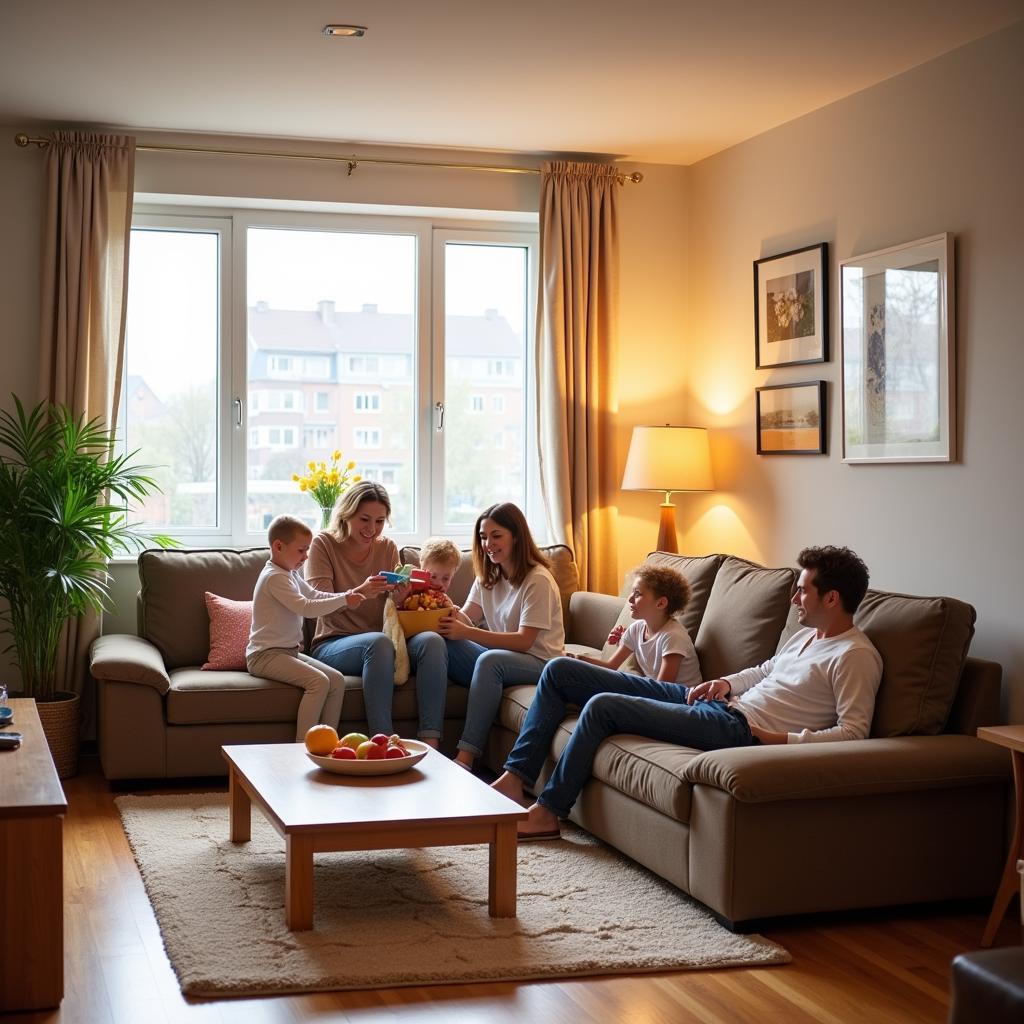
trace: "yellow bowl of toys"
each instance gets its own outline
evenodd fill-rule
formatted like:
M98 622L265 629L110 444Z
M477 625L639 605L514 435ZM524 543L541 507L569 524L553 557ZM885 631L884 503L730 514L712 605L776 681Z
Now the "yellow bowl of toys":
M438 591L425 591L408 596L402 608L397 610L397 616L404 634L408 638L426 631L436 631L438 623L451 612L451 603L446 595Z

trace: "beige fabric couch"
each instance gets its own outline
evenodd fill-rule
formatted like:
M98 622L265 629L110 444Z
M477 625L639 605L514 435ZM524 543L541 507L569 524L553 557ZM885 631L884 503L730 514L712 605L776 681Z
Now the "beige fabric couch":
M246 671L201 671L209 651L209 622L204 596L207 591L236 600L248 600L269 554L266 548L246 550L145 551L138 558L140 589L137 601L137 636L116 634L99 637L91 649L91 669L98 691L98 743L103 772L109 780L214 776L227 774L220 747L227 743L293 742L300 689L251 675ZM396 688L393 704L393 726L401 735L415 737L418 719L414 679ZM562 545L544 549L550 560L567 609L569 596L579 588L579 578L570 550ZM365 711L360 677L348 677L340 727L343 732L365 729ZM466 710L467 689L450 684L446 704L445 741L450 748L457 742ZM466 556L449 590L457 603L465 599L472 580L471 562ZM417 561L418 551L411 547L400 552L404 561Z
M974 621L974 610L958 600L869 592L856 619L882 653L884 668L870 740L702 752L632 736L612 737L599 750L593 777L573 811L573 820L709 906L723 921L736 925L778 915L940 900L992 897L1006 849L1006 814L1010 764L1004 751L975 739L976 727L998 721L1000 666L967 656ZM258 551L146 552L140 556L139 636L101 636L92 649L92 669L99 691L99 746L108 779L175 777L224 774L221 744L287 741L293 739L298 690L241 672L201 672L209 645L204 590L237 599L248 598L267 553ZM693 558L656 553L651 559L677 567L691 581L693 600L683 616L708 679L766 660L797 625L788 604L796 574L721 555ZM567 640L571 647L598 649L623 611L624 599L580 591L570 552L561 547L548 549L567 609ZM486 755L490 767L499 771L526 714L534 687L507 689ZM395 691L394 720L397 731L414 736L417 716L412 681ZM449 686L444 741L456 742L465 710L466 689ZM342 729L362 728L364 715L359 678L348 679ZM467 593L472 572L466 559L451 590L457 601ZM575 718L568 719L555 740L552 758L562 751ZM416 561L415 549L405 549L402 560Z
M975 618L973 608L954 599L918 597L869 591L855 619L881 652L884 666L870 740L701 752L634 736L614 736L600 747L591 779L572 812L574 821L709 906L726 924L747 926L760 919L782 915L919 902L993 897L1005 856L1009 761L1004 752L975 738L977 726L998 720L1001 666L967 656ZM788 569L768 569L725 555L692 558L656 553L650 560L676 567L691 581L693 597L683 619L695 643L705 680L767 660L798 625L789 604L796 574ZM623 599L580 592L571 598L567 634L578 644L598 649L623 608ZM499 769L524 720L534 688L508 689L487 757L491 768ZM575 717L567 719L553 745L553 758L565 748Z

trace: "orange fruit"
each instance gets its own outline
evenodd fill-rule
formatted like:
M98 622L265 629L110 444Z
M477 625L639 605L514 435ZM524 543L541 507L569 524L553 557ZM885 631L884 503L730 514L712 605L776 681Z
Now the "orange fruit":
M305 744L308 751L314 755L323 756L329 756L340 741L335 728L325 724L317 724L310 728L305 735Z

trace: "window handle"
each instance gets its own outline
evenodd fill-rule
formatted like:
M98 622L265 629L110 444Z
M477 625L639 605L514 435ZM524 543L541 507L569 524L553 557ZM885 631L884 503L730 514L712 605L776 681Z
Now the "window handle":
M235 398L233 402L235 413L235 424L237 428L242 428L242 400L239 398Z
M436 416L436 431L439 432L443 431L445 407L443 402L440 401L436 402L434 407Z

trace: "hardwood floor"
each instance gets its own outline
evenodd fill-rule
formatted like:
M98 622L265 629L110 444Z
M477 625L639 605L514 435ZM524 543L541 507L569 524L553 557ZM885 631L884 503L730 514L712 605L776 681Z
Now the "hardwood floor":
M94 759L84 759L79 776L64 783L70 806L65 824L65 998L58 1012L3 1015L3 1023L120 1024L127 1022L235 1022L279 1024L308 1020L320 1022L478 1022L605 1022L619 1024L682 1024L690 1021L750 1024L821 1022L828 1024L945 1021L948 1010L950 962L957 953L978 948L986 913L954 911L898 912L777 924L763 932L789 949L794 962L778 967L507 984L458 985L231 1000L188 1002L183 998L162 946L161 938L108 786ZM997 937L997 944L1020 943L1022 930L1009 915ZM17 970L18 953L9 950L0 971ZM196 784L140 792L197 791Z

